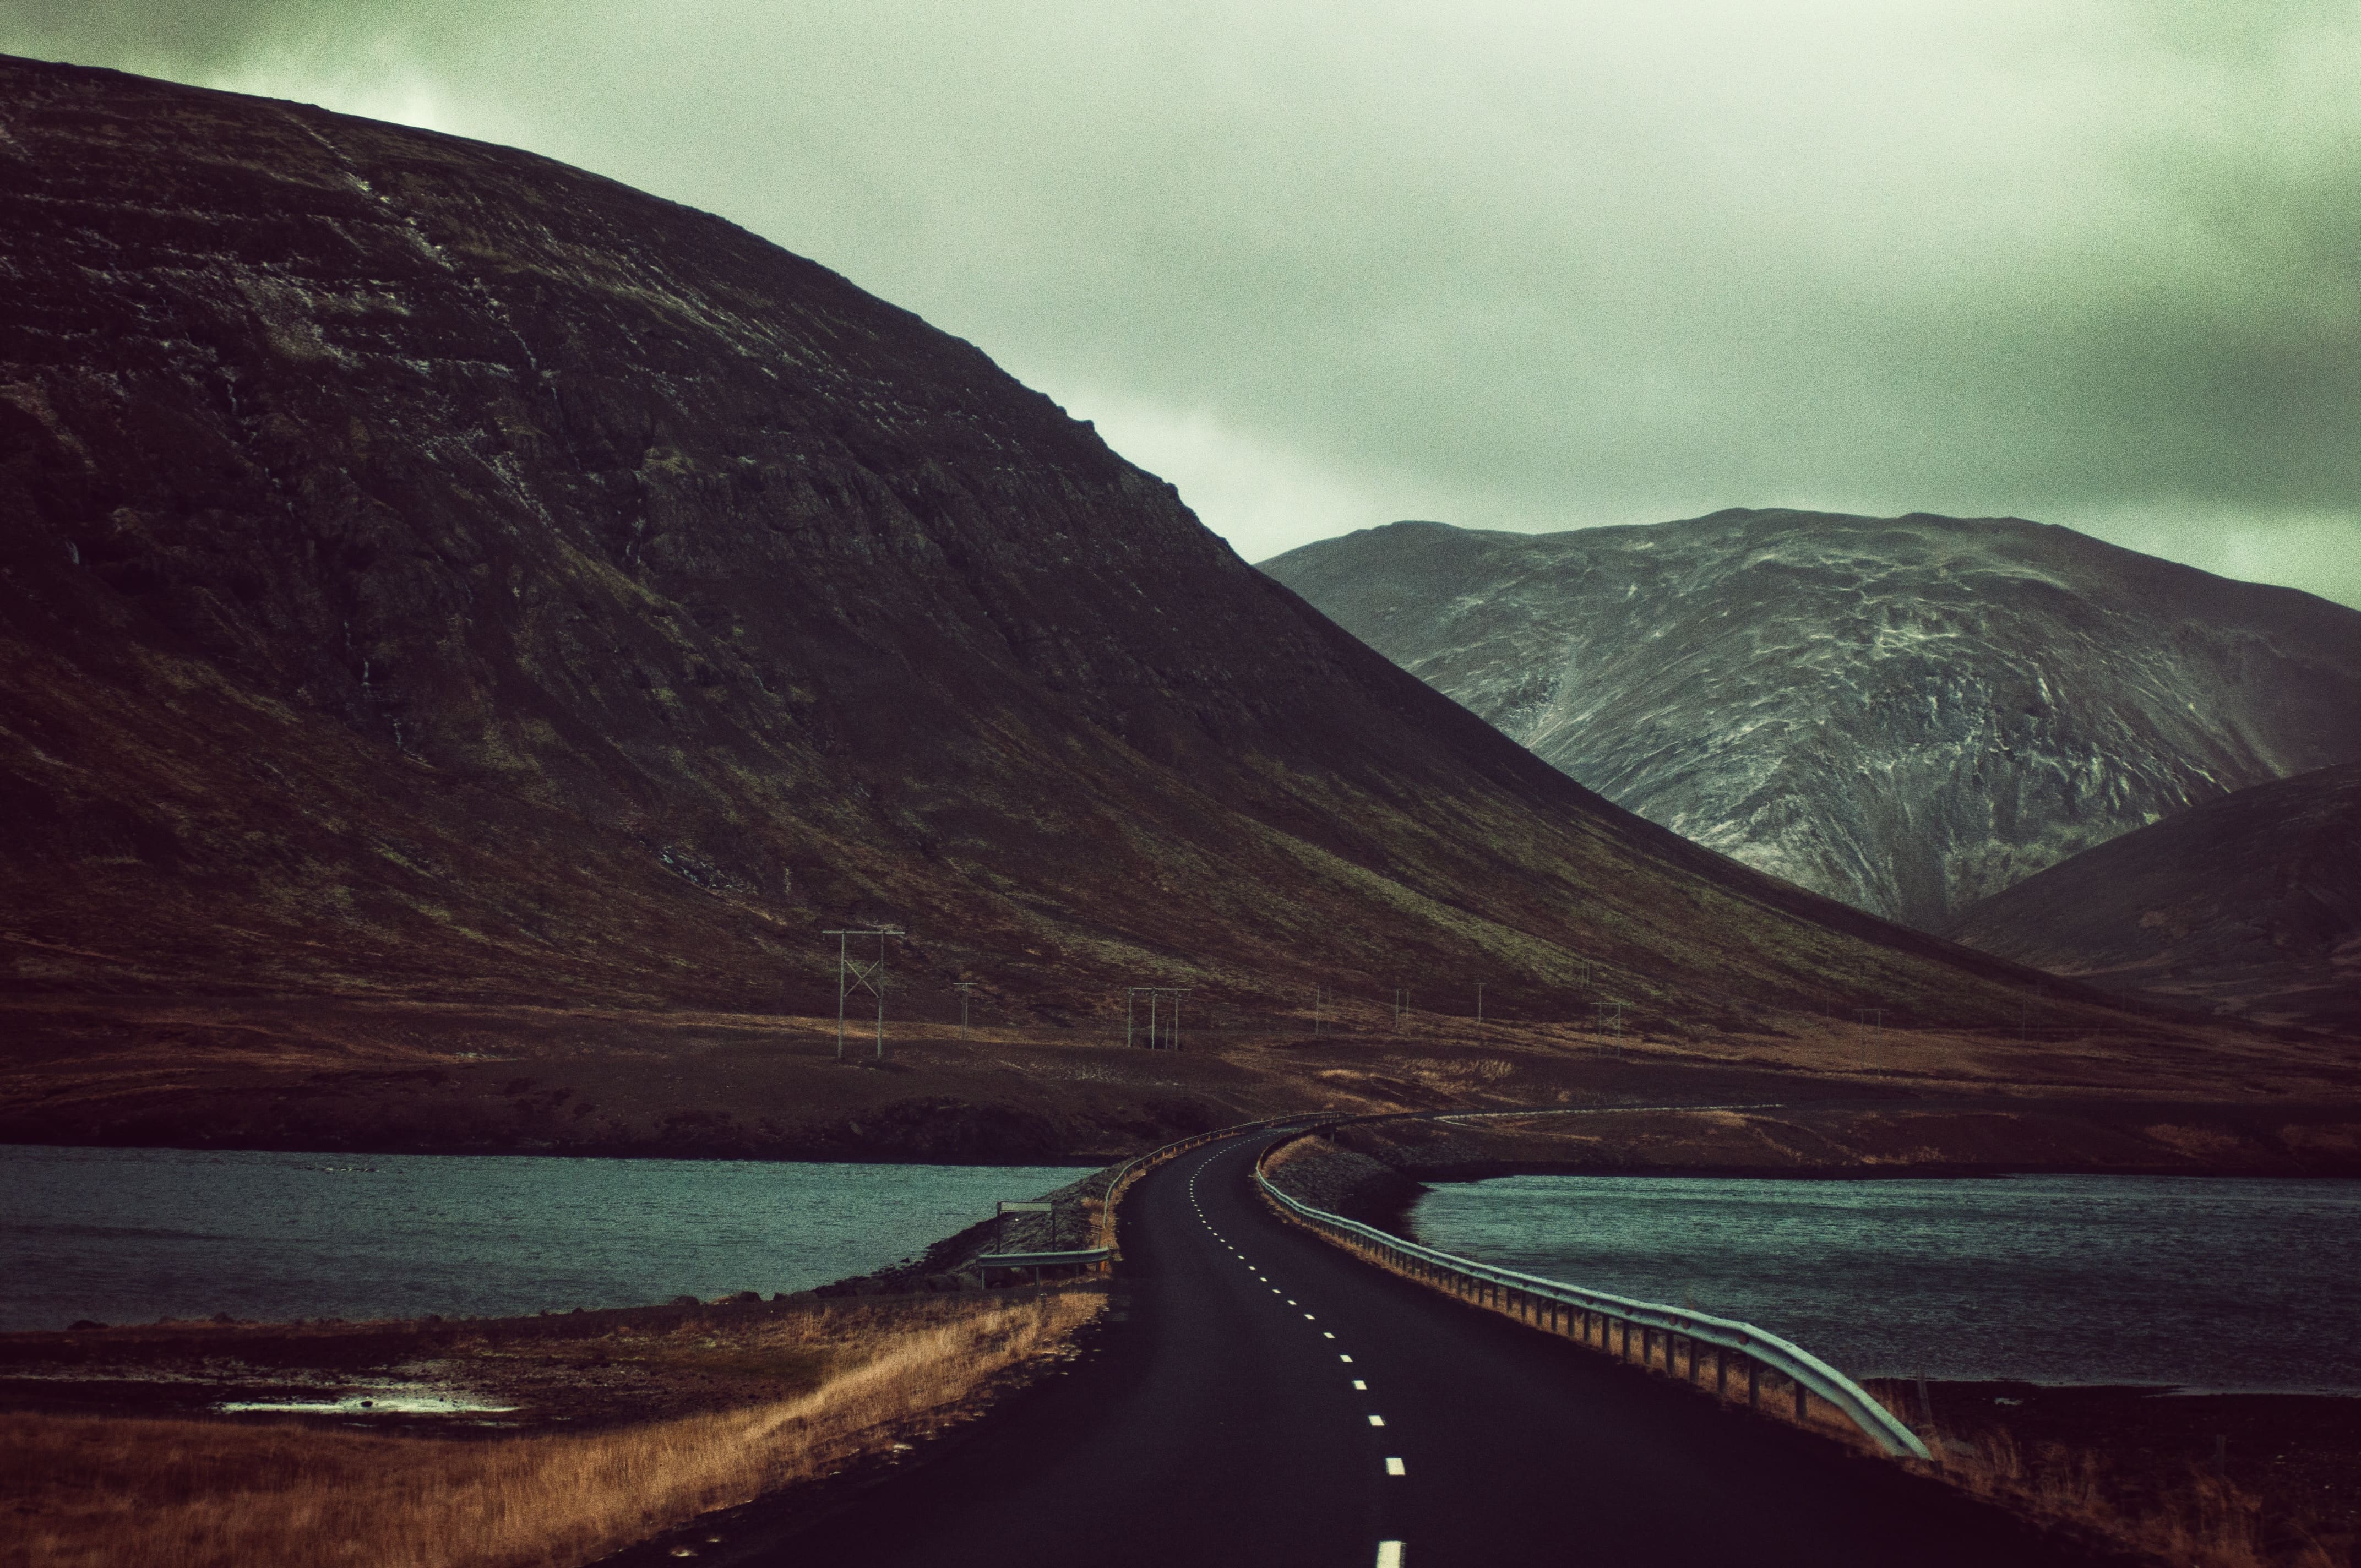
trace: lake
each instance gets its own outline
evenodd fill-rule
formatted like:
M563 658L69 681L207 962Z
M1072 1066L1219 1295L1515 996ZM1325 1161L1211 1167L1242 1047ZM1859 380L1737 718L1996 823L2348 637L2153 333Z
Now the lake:
M966 1167L500 1157L375 1156L0 1146L0 1329L61 1328L79 1318L115 1323L228 1314L256 1320L501 1315L660 1302L680 1294L795 1291L895 1263L992 1213L996 1200L1029 1200L1084 1175L1084 1168Z
M2361 1392L2361 1183L2326 1180L2080 1177L1832 1181L1526 1176L1439 1186L1412 1212L1417 1237L1443 1250L1569 1283L1744 1320L1785 1336L1857 1377L1925 1374L1948 1378L2185 1386L2211 1389Z

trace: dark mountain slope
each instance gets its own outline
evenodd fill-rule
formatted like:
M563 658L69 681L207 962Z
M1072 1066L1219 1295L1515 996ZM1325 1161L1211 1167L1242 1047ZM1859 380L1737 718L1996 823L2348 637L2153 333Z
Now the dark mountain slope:
M2361 763L2265 784L2201 806L2083 852L1961 912L1952 926L1959 939L2113 990L2280 1023L2331 1029L2361 1040Z
M2089 846L2232 790L2361 756L2361 614L2296 591L2230 581L2024 521L1731 510L1687 521L1526 536L1403 522L1306 546L1263 565L1372 645L1611 800L1750 864L1889 917L1939 931L1951 912Z
M478 1052L501 1050L520 1009L827 1013L835 1000L829 925L906 920L901 1009L965 974L1001 1019L1105 1018L1126 983L1192 984L1198 1009L1301 1010L1315 981L1368 993L1446 977L1569 998L1576 975L1675 1032L1822 1018L1868 992L1905 1018L1972 1028L2015 1018L2023 972L1773 883L1602 803L1312 612L1203 531L1173 493L962 342L727 224L530 155L289 105L66 67L0 61L0 930L25 1105L92 1040L195 1040L233 1060L249 1024L189 1022L203 997L312 998L264 1031L278 1044L346 1040L319 1006L509 1009ZM89 1020L139 995L180 1022Z

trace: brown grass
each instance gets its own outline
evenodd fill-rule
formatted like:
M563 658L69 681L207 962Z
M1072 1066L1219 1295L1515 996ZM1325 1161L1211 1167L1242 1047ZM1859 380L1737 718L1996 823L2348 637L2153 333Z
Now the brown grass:
M807 1352L824 1353L832 1370L815 1390L796 1398L598 1432L551 1433L474 1441L351 1433L302 1424L21 1415L0 1416L0 1508L9 1518L0 1564L68 1568L237 1568L366 1564L373 1568L558 1568L584 1563L706 1512L841 1469L849 1461L946 1427L973 1413L987 1384L1003 1373L1060 1354L1076 1330L1102 1310L1103 1293L1085 1287L1019 1298L943 1297L898 1307L847 1306L801 1319Z
M2345 1568L2345 1562L2298 1521L2280 1520L2274 1530L2259 1499L2230 1480L2195 1464L2165 1487L2134 1486L2118 1477L2103 1456L2087 1450L2050 1442L2028 1449L2004 1429L1964 1434L1912 1414L1897 1389L1873 1389L1888 1408L1910 1421L1938 1457L1940 1475L1956 1486L2021 1516L2184 1568Z

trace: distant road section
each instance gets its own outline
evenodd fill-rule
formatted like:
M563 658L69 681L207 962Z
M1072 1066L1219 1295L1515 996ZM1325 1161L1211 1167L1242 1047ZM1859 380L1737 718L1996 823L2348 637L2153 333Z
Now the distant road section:
M2086 1563L2026 1528L1888 1464L1847 1456L1822 1441L1715 1405L1636 1371L1368 1267L1272 1215L1250 1190L1252 1158L1271 1136L1261 1132L1191 1152L1142 1179L1124 1204L1121 1312L1095 1355L938 1461L883 1483L834 1518L776 1542L735 1541L716 1554L738 1563L961 1565L1050 1563L1432 1568L1452 1563L1910 1565L1926 1568Z

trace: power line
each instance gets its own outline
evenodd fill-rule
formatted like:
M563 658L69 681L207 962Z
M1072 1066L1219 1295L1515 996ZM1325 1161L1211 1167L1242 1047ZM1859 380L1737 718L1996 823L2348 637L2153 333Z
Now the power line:
M884 969L887 939L907 936L901 927L829 929L822 934L840 936L839 1012L836 1059L845 1059L846 1001L855 987L867 989L876 1000L875 1060L884 1060ZM878 938L878 957L873 961L864 962L849 955L849 941L855 937Z

